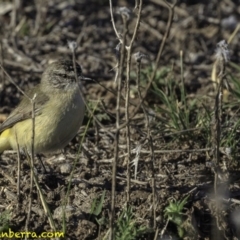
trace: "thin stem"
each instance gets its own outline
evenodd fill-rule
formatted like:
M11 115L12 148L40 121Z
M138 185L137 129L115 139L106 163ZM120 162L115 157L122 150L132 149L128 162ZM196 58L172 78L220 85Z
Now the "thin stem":
M32 99L31 98L32 110L32 125L31 148L30 165L31 170L30 173L30 185L29 202L27 218L25 226L25 230L28 231L28 225L30 220L32 204L32 195L33 191L34 167L34 148L35 130L35 101L36 95L35 93ZM26 149L26 154L28 154L28 149ZM27 236L25 236L25 239L27 239Z
M156 203L155 198L156 198L155 177L154 167L155 157L154 153L153 140L151 134L150 128L149 119L147 112L144 106L145 105L140 106L142 107L145 116L146 122L147 132L147 136L150 149L151 162L152 180L152 195L153 203L152 201L153 209L153 227L155 230L156 226ZM140 89L140 76L141 64L141 60L140 58L138 62L137 60L137 88L140 101L142 98L141 92Z
M125 27L123 35L123 41L121 47L121 51L119 69L119 74L117 80L117 95L116 116L116 129L115 138L114 145L115 143L114 154L114 159L112 165L112 180L111 203L110 224L110 239L113 240L114 238L114 228L115 208L115 201L116 181L116 177L117 165L119 149L119 141L120 127L119 129L120 123L120 105L121 93L123 78L123 74L125 55L125 50L126 36L127 30Z
M169 15L168 20L167 29L164 35L162 42L161 42L157 57L155 63L155 67L151 76L149 82L146 87L145 93L143 95L142 99L139 103L134 110L134 111L129 119L130 122L139 110L141 106L147 95L148 91L150 88L155 77L157 69L158 69L159 62L162 55L163 50L170 31L173 20L174 12L174 8L177 3L177 0L174 1L176 2L172 5L167 4L167 6L169 10ZM120 129L124 128L129 122L126 121L126 122L119 126Z
M129 45L130 46L126 47L127 51L127 56L126 75L126 86L125 84L126 91L125 112L126 122L130 123L129 122L129 100L130 86L129 88L130 80L130 72L131 62L132 48L134 41L136 37L140 22L142 6L142 0L140 0L140 2L138 6L138 16L135 27L134 32ZM126 132L127 152L127 198L127 202L131 201L130 200L130 196L131 180L130 172L131 152L131 146L130 135L129 124L127 124L126 127ZM125 17L123 17L124 27L126 30L127 28L127 21Z
M122 43L122 41L118 32L116 28L115 21L114 20L113 13L112 0L109 0L110 11L112 26L113 24L113 28L118 39L119 39L120 43Z

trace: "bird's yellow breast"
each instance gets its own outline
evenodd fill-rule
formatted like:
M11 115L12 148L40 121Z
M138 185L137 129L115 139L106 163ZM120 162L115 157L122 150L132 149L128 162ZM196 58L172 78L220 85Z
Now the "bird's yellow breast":
M44 105L39 114L35 118L35 124L34 147L35 152L38 153L54 152L66 146L72 139L76 134L82 123L84 115L84 104L79 92L79 89L75 89L72 91L61 92L57 92L51 93L55 96L50 96L50 100ZM26 148L30 151L32 143L32 119L28 119L17 123L10 129L4 131L0 138L5 135L9 140L12 149L17 149L17 141L21 149L22 148Z

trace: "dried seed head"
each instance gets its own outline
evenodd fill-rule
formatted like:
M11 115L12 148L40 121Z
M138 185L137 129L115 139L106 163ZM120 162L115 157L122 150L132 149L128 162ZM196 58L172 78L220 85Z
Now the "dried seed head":
M131 165L134 166L134 175L136 180L137 176L138 166L141 149L141 145L139 144L138 144L135 149L132 150L133 153L137 153L136 154L135 158L131 161Z
M130 9L126 7L119 7L117 11L118 14L123 15L121 16L128 18L126 19L130 19L132 15L132 13Z
M118 60L120 56L121 45L120 41L117 46L115 48L115 53Z
M77 48L77 43L74 41L68 41L68 45L69 49L73 52L75 52L75 51Z
M228 45L226 41L224 40L220 41L217 45L216 52L216 56L217 60L224 60L224 62L228 62L230 59L230 53L228 49Z
M134 54L135 59L137 62L141 62L142 58L148 58L148 55L144 54L140 52L138 52Z

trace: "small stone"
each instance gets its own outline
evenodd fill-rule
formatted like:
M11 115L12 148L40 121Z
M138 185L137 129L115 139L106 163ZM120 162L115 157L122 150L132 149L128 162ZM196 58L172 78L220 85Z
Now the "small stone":
M71 172L71 168L72 169L70 164L68 163L64 163L66 164L62 164L60 167L60 172L63 174L69 174Z

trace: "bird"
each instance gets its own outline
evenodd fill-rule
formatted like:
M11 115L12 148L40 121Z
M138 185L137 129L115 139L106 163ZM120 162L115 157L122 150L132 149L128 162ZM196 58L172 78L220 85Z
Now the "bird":
M76 74L75 78L75 74L73 61L64 59L59 59L48 65L42 75L40 83L26 92L27 96L23 96L18 106L13 110L5 121L0 125L0 154L6 150L17 150L18 148L22 151L26 150L31 153L32 143L32 139L33 125L34 127L34 152L37 154L53 153L65 147L76 135L83 121L85 110L85 106L80 92L81 82L77 80L82 78L82 70L79 64L75 63ZM32 114L33 105L29 99L35 97L34 101L35 105L34 112L35 125L32 124L33 121Z

